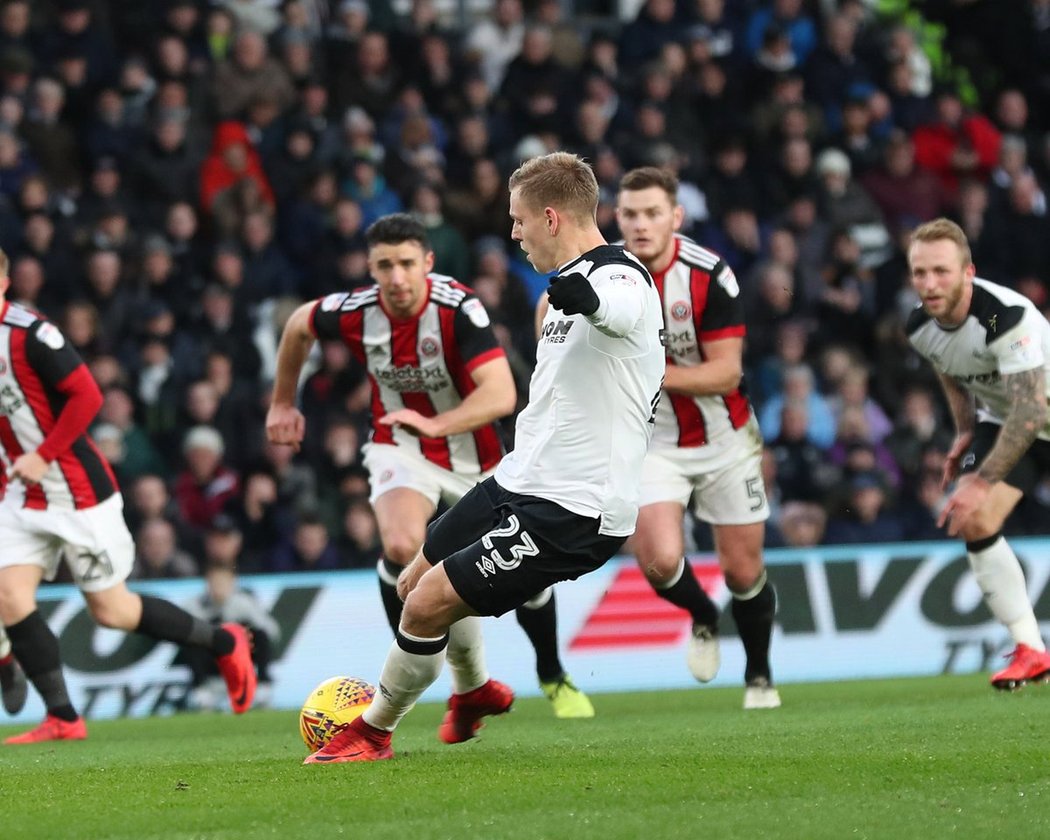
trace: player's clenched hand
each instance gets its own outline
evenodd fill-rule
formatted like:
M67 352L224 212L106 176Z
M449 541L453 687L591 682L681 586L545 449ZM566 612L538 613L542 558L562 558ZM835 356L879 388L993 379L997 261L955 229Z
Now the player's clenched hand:
M590 282L584 275L576 272L569 274L552 278L548 291L548 297L550 306L566 315L580 314L588 316L594 313L598 308L600 302L598 296Z
M438 421L434 418L427 417L412 409L400 409L385 415L378 420L380 424L401 428L413 435L421 437L434 438L442 436Z
M960 478L957 487L948 500L938 519L938 528L948 524L948 536L958 536L973 515L986 504L992 485L975 473L968 473Z
M967 432L958 435L945 458L942 474L941 488L946 490L959 474L962 459L968 451L973 441L973 433Z
M49 464L45 459L35 452L21 454L14 462L8 475L12 480L19 479L26 483L36 484L40 482L48 470Z
M297 452L305 434L305 420L301 412L293 406L273 404L269 409L266 419L266 427L267 439L274 444L292 446Z

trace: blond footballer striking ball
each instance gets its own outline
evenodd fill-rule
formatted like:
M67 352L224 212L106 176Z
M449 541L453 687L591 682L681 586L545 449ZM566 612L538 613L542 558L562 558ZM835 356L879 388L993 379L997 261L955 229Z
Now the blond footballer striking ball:
M327 679L316 687L309 695L300 712L300 733L308 749L313 753L325 746L333 736L342 731L369 706L375 695L375 687L363 680L351 677L339 676Z

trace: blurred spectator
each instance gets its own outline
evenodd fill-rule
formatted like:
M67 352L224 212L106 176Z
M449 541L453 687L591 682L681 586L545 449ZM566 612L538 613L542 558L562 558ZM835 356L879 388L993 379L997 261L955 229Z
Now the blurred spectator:
M271 570L277 572L323 571L344 568L345 564L337 548L330 538L324 523L314 516L302 515L297 522L292 539L277 548L273 556Z
M343 517L339 549L348 568L373 568L380 558L382 550L378 526L371 506L366 499L359 499L348 504Z
M104 400L97 419L99 423L108 424L119 436L119 442L123 453L118 472L121 485L146 474L156 474L165 475L168 471L168 466L154 446L148 434L136 424L134 417L134 403L130 394L123 387L113 386L104 390Z
M157 517L143 522L136 532L136 555L131 578L138 580L196 577L200 573L196 562L191 555L177 546L175 527L165 519Z
M478 21L466 34L464 45L470 59L477 64L489 88L496 91L502 81L506 67L519 53L523 44L525 31L521 0L495 0L490 17Z
M1000 134L989 119L979 114L966 112L957 92L949 88L938 91L935 101L936 111L934 121L921 126L914 133L915 159L918 164L938 176L946 194L954 199L961 178L970 177L986 180L998 157L1000 140Z
M881 209L887 227L893 232L935 218L948 206L949 195L941 181L929 171L916 165L915 148L908 136L900 131L894 131L889 137L885 148L883 165L868 172L862 178L862 183Z
M273 552L291 534L294 524L294 516L291 510L278 500L277 483L272 474L264 468L251 468L244 474L241 494L227 505L226 512L229 518L217 517L216 522L232 522L236 527L237 549L233 556L240 570L246 572L264 572L270 569ZM221 559L228 554L218 556L218 544L210 559ZM217 544L220 538L217 534L214 538ZM214 524L210 533L217 531Z
M793 405L792 419L797 422L804 422L803 437L820 449L827 449L835 440L835 418L828 404L816 389L814 372L807 364L802 363L784 370L782 378L782 392L775 395L766 402L759 414L760 426L764 439L771 442L782 435L782 423L787 407Z
M827 519L827 515L822 505L806 502L795 501L784 504L777 523L785 546L796 548L806 548L818 546L823 543Z
M203 209L213 215L220 232L231 233L237 229L246 211L262 206L272 207L274 203L273 193L263 170L258 152L254 148L242 123L227 120L216 127L210 151L201 168L200 181L200 198Z
M252 640L252 659L256 668L258 683L253 708L268 708L272 699L272 677L269 670L275 647L280 641L281 633L279 624L251 591L239 585L236 566L231 562L212 561L206 566L204 574L205 592L183 605L190 614L215 624L236 623L249 628ZM191 672L191 690L186 702L190 709L200 711L212 711L226 703L225 688L212 657L196 655L200 649L187 647L181 650L177 662L189 665Z
M810 422L806 401L793 399L784 403L780 411L777 436L773 437L764 432L776 464L777 484L783 503L797 500L822 503L838 477L838 470L825 460L822 450L809 440L808 433Z
M231 56L219 63L215 70L212 91L217 115L224 120L243 118L251 102L265 96L273 99L279 110L285 110L294 100L295 92L287 72L278 61L269 56L266 41L258 31L244 30L236 36Z
M904 539L905 531L900 517L888 510L886 491L878 475L873 473L860 473L850 481L848 502L843 512L831 516L828 521L824 541L829 544L849 544L898 542Z
M188 431L183 441L183 453L186 467L176 478L175 495L182 517L188 524L201 528L207 527L212 521L239 492L239 481L236 473L223 464L225 445L218 431L208 426L195 426Z

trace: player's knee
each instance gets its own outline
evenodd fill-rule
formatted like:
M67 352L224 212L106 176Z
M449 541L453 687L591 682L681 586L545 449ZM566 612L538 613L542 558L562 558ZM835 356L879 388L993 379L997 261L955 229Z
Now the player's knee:
M960 531L960 535L967 543L981 541L995 535L1001 531L1003 523L999 517L989 515L979 511L974 515Z
M23 591L18 587L0 584L0 621L5 625L10 625L16 623L24 618L36 609L35 600L32 595Z
M410 593L405 601L400 625L403 632L421 638L436 638L444 634L448 629L449 623L445 618L444 611L440 600L430 587L418 586Z
M732 592L739 593L746 592L754 588L762 577L763 567L760 561L756 566L749 564L739 567L731 567L723 570L723 574L727 588Z
M649 583L658 588L670 582L677 573L683 557L679 554L673 555L669 553L652 552L639 555L638 560L639 566Z
M422 541L407 537L399 536L385 541L383 550L385 559L399 566L406 567L414 560L419 551Z

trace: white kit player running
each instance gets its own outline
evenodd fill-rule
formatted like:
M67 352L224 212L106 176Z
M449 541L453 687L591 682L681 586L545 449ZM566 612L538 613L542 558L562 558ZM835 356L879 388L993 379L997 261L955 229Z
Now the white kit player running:
M720 663L717 607L699 585L691 567L684 559L683 516L690 503L695 516L712 526L718 558L731 598L731 609L746 655L744 709L776 708L781 704L778 691L773 687L769 653L777 597L763 563L764 523L770 514L761 471L762 442L755 416L742 384L744 317L736 277L720 256L678 233L684 213L676 198L678 182L672 173L648 166L626 173L620 183L616 212L625 247L645 264L653 277L663 305L667 362L663 397L657 410L654 434L643 470L639 519L633 545L641 569L659 597L688 611L694 621L686 659L693 676L703 683L715 678Z
M495 421L513 411L517 394L509 364L490 324L487 312L472 291L452 278L430 272L435 257L428 245L425 226L407 214L391 214L376 221L366 232L370 271L376 283L352 293L339 293L302 305L288 321L279 350L273 405L267 420L268 435L273 442L298 446L305 432L304 419L294 404L300 371L315 338L342 340L369 374L372 403L372 433L363 458L371 480L371 501L378 523L384 555L378 565L380 591L391 630L397 633L403 606L397 592L397 578L422 548L427 525L441 502L452 505L492 473L504 453ZM593 717L593 706L567 675L558 653L556 608L553 589L547 589L516 610L517 619L535 649L538 681L558 718ZM477 687L482 647L479 619L469 618L455 625L447 653L457 694ZM441 738L459 740L445 728ZM493 682L509 695L511 689Z
M906 329L911 344L936 369L958 432L944 465L943 486L956 482L937 523L966 541L968 560L991 614L1008 629L1014 645L1007 666L990 678L995 689L1013 689L1050 676L1050 662L1029 597L1022 568L1002 533L1004 522L1022 498L1050 475L1050 422L1047 405L1050 394L1050 324L1029 299L1012 290L976 277L969 244L961 227L943 217L920 226L912 234L908 255L912 285L922 301L909 317Z
M48 714L40 726L5 740L7 745L87 738L86 725L69 696L62 670L58 641L37 607L36 592L42 578L53 578L60 562L64 559L97 624L140 633L156 639L204 648L213 655L226 683L233 711L243 713L250 707L257 686L248 633L237 624L219 628L195 618L168 601L131 592L124 583L133 566L134 545L122 515L122 498L110 467L86 432L102 402L102 395L82 359L56 326L26 307L6 301L8 258L0 251L0 468L0 615L14 656L43 700Z
M659 300L647 271L620 247L607 245L595 223L599 187L589 166L574 154L554 153L525 162L510 178L512 233L538 272L558 271L549 288L551 309L542 331L528 405L517 418L514 450L503 459L494 476L480 484L430 526L423 551L399 579L399 591L406 595L402 622L383 669L376 698L362 716L306 760L307 764L391 759L391 733L439 673L450 626L464 615L499 615L517 607L549 586L596 570L615 554L634 528L637 512L637 490L664 367ZM454 695L443 725L470 737L480 728L483 717L508 711L510 703L482 686L474 692Z

